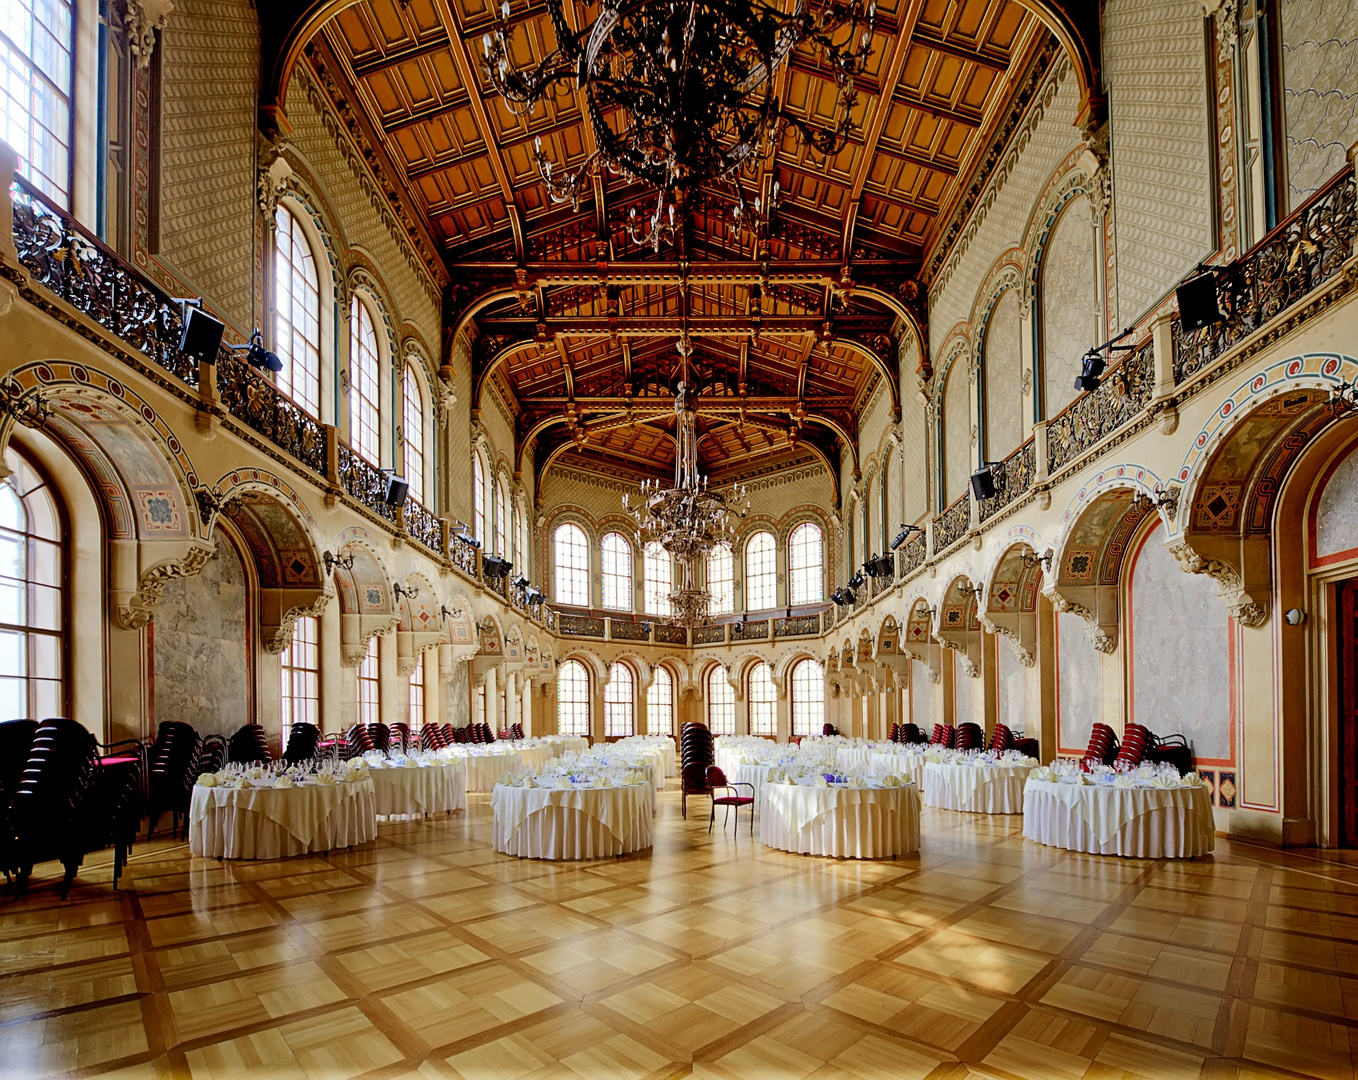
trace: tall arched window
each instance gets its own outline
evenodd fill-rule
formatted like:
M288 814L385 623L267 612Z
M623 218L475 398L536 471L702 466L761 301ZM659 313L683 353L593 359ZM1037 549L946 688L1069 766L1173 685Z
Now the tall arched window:
M559 735L586 737L590 736L590 692L588 675L583 665L574 660L568 660L560 666L557 679L558 691L558 710L557 725Z
M531 576L531 546L529 540L529 519L526 513L520 512L517 516L517 523L518 533L516 558L519 564L520 572L526 576Z
M424 486L424 430L423 399L419 381L420 377L413 363L406 363L402 379L402 440L404 476L409 485L409 495L422 505L425 501Z
M507 490L502 476L497 481L495 487L495 532L496 554L502 557L506 557L509 532L509 527L507 519L508 503Z
M321 379L320 344L320 291L315 257L299 221L287 207L279 205L275 214L274 301L274 346L283 362L283 368L276 376L277 387L315 418L320 416Z
M790 604L794 605L818 603L823 600L823 536L820 527L812 522L804 522L793 530L789 539Z
M1068 202L1053 228L1043 255L1040 281L1042 360L1045 418L1053 418L1078 396L1073 380L1080 374L1084 353L1103 339L1096 252L1096 234L1088 198L1081 194Z
M484 545L488 542L486 523L486 472L482 457L478 451L474 451L472 463L473 511L473 536Z
M19 171L27 180L63 208L70 208L71 160L74 23L74 6L66 0L48 0L39 4L27 3L7 5L3 22L3 61L5 77L0 87L0 110L4 122L0 137L19 154Z
M711 596L710 612L714 615L731 614L734 610L734 564L733 553L730 545L723 543L714 548L707 556L706 563L707 588Z
M381 465L381 398L377 339L371 314L366 303L357 296L352 299L350 314L350 440L353 449L370 463Z
M735 735L735 714L734 691L727 680L725 669L718 663L710 671L707 679L708 715L708 725L712 735Z
M674 730L673 687L673 678L664 666L657 666L654 671L651 684L647 690L647 734L660 735L672 735Z
M611 677L604 689L604 737L625 737L635 734L635 680L631 669L627 664L619 662L612 666Z
M589 560L587 543L584 531L574 523L565 523L558 527L554 536L555 601L564 606L589 607Z
M885 553L889 551L889 546L892 535L890 531L892 526L890 518L890 451L889 449L883 463L880 492L881 551Z
M411 730L415 731L424 725L425 714L424 653L417 657L416 665L409 678L408 685L408 723Z
M822 666L816 661L808 658L800 661L793 667L791 695L792 729L793 736L817 735L822 732L824 721L824 674Z
M631 611L633 606L633 585L632 550L627 540L618 532L611 532L602 537L601 549L602 606L607 609L621 611Z
M357 719L359 723L365 724L376 723L380 718L380 670L379 666L377 636L368 639L366 651L357 672L358 701Z
M656 541L645 546L643 562L644 594L644 609L647 614L668 616L670 612L669 594L673 590L672 581L672 563L669 553Z
M943 471L942 508L952 504L965 492L972 471L970 383L967 370L969 362L964 354L954 360L948 370L943 395L943 442L942 451Z
M776 701L776 690L769 665L761 661L751 669L748 682L749 722L751 735L776 736L777 732Z
M292 724L301 722L319 725L319 672L318 619L313 616L302 616L295 621L290 642L280 655L281 669L281 726L285 737Z
M772 532L762 531L752 535L747 542L745 550L745 598L747 611L759 611L776 607L776 542Z
M68 715L65 677L66 635L65 603L62 595L64 530L55 496L44 475L13 449L4 458L13 474L0 484L0 720Z

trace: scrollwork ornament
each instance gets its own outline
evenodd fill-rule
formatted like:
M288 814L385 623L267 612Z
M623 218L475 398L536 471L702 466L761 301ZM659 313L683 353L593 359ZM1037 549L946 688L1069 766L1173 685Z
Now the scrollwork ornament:
M125 0L124 26L128 39L128 47L138 68L144 70L149 67L156 40L156 31L166 29L168 17L174 8L173 0Z

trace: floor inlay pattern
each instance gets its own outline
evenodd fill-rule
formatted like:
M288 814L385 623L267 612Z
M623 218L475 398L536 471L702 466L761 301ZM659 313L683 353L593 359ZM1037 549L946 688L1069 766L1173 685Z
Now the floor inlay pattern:
M51 873L21 900L0 899L0 1075L319 1079L409 1077L491 1080L698 1077L762 1080L1037 1078L1232 1080L1288 1076L1353 1078L1358 1017L1358 856L1287 852L1220 840L1214 858L1184 863L1080 857L1023 841L1020 817L984 817L924 809L922 854L892 862L831 861L772 852L744 833L707 833L702 807L684 823L674 792L663 795L652 853L587 863L542 863L499 856L491 848L488 797L472 795L467 814L383 827L369 848L260 864L191 859L181 843L140 844L118 894L109 890L107 862L92 859L65 904L57 899Z

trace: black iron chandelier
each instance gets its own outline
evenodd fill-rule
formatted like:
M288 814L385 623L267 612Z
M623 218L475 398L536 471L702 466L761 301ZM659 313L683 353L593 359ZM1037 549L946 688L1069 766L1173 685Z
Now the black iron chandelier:
M628 221L632 240L655 247L674 236L676 204L682 217L685 197L705 184L719 183L734 189L733 227L758 230L777 199L748 205L736 175L768 158L788 125L821 156L837 153L848 139L855 100L854 82L868 64L876 12L874 0L796 0L791 14L756 0L603 0L594 24L577 34L562 11L565 0L545 0L558 45L535 66L515 67L510 61L510 4L504 0L494 30L483 37L485 68L491 83L514 115L527 116L565 81L573 79L594 138L594 151L576 168L558 170L544 155L540 139L535 141L535 158L552 201L576 207L599 171L650 184L659 194L649 222ZM776 94L775 76L799 45L812 46L839 90L831 125L818 128L786 110Z

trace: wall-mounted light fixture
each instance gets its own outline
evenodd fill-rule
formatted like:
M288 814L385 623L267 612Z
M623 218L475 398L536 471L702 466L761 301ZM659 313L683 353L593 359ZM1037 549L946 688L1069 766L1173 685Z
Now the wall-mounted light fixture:
M456 607L450 610L446 605L441 605L440 611L443 618L460 619L463 613L461 607Z
M418 588L413 586L408 586L398 582L393 585L393 591L398 598L413 599L418 596Z
M1291 608L1285 612L1285 619L1288 625L1293 626L1298 626L1303 624L1306 620L1306 613L1302 610L1298 608Z
M337 566L346 570L352 570L354 563L354 557L352 553L348 554L336 555L327 550L322 556L326 574L331 575Z

